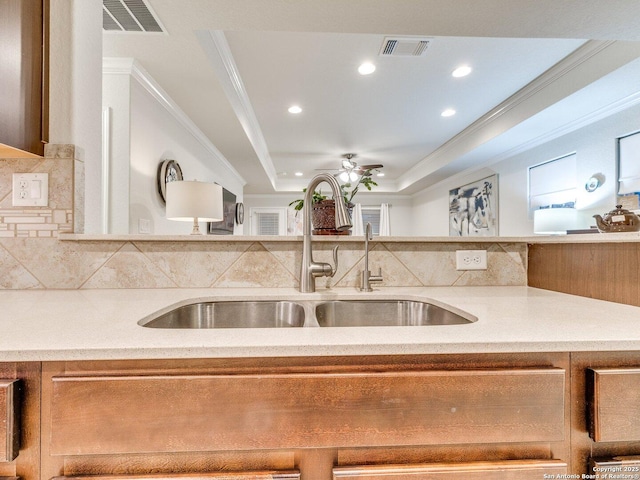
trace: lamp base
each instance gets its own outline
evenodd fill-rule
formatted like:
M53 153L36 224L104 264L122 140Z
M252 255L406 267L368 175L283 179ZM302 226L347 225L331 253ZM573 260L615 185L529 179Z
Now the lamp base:
M200 232L198 220L197 218L194 218L194 222L193 227L191 234L192 235L202 235L201 230Z

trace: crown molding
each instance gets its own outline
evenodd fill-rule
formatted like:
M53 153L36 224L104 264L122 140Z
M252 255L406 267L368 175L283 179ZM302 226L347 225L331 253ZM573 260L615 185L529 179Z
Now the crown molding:
M269 180L273 188L277 190L277 173L269 152L268 147L255 113L227 41L224 32L217 30L212 31L197 31L196 35L204 49L227 97Z
M239 173L219 150L215 146L209 139L184 112L141 65L134 58L119 58L105 57L103 60L103 74L118 75L128 75L135 80L161 105L167 110L182 127L186 130L218 161L223 164L235 179L243 186L247 183Z
M596 74L599 78L638 56L638 49L625 42L590 40L496 107L478 119L402 175L398 181L399 190L406 189L419 180L440 169L454 160L514 127L525 119L547 108L567 95L567 89L572 88L574 92L592 82ZM511 150L526 149L570 131L609 115L625 108L622 104L629 103L624 101L620 105L611 107L611 113L597 111L576 121L574 126L566 125ZM503 153L500 158L509 158Z

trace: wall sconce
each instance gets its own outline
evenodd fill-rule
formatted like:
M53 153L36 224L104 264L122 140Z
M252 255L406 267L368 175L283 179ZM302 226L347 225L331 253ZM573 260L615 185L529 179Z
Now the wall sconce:
M605 181L605 176L600 173L596 173L589 178L585 184L585 190L590 193L591 193L598 189Z
M221 186L213 183L200 182L196 181L174 181L166 184L166 218L172 220L193 222L193 229L190 235L197 235L201 234L198 221L221 221L223 218L223 190Z
M577 220L577 212L575 208L564 208L547 208L539 209L534 211L534 234L555 235L562 234L566 234L567 230L571 230L576 228Z

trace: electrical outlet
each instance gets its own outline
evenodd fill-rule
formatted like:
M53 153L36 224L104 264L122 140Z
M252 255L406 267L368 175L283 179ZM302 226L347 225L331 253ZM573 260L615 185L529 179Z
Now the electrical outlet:
M12 206L48 206L48 173L14 173L12 183Z
M456 253L456 270L487 270L487 254L486 250L458 250Z
M138 225L138 233L143 234L150 234L151 232L151 219L139 218Z

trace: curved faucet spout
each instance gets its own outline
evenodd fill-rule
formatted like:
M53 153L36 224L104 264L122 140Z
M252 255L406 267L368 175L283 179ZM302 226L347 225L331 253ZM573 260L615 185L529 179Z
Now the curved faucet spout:
M339 184L334 176L326 173L321 173L313 177L307 187L304 198L303 211L303 235L311 235L311 212L313 193L318 185L324 181L328 182L332 190L332 195L335 201L335 215L336 229L340 230L344 230L348 229L352 226L350 217L342 196L342 192Z
M306 190L303 207L303 245L302 260L300 280L300 291L304 293L315 292L315 278L321 276L328 276L332 277L337 269L337 246L334 252L334 266L327 263L319 262L315 262L313 258L311 242L312 238L311 231L311 214L313 198L313 193L316 188L321 182L326 181L330 185L335 203L335 217L336 229L341 230L347 229L351 227L351 220L347 208L343 199L339 183L332 175L325 173L321 173L312 178Z

